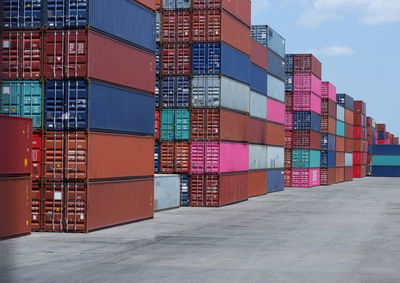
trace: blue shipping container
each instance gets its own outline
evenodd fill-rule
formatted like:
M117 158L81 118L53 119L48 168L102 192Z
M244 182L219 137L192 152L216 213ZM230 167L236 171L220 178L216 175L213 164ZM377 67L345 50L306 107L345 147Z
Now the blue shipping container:
M271 28L267 25L253 25L251 28L251 37L256 40L260 43L276 53L283 58L285 57L285 39Z
M184 9L189 9L191 6L191 0L163 0L163 9L169 10Z
M157 75L160 74L161 66L161 48L159 43L157 43L156 46L156 73Z
M42 26L42 16L43 12L42 5L42 0L8 0L6 1L2 1L3 26L7 29L25 29L29 30L36 29L40 29Z
M87 81L47 81L45 89L45 126L47 130L86 130L106 132L146 135L153 136L155 123L154 116L154 97L140 92L94 81L91 81L88 85Z
M159 107L160 105L160 79L157 75L156 79L155 90L155 107Z
M284 170L282 169L269 169L271 170L267 170L267 193L272 193L282 191L284 190Z
M162 107L168 108L179 107L189 107L190 103L190 78L185 76L167 76L162 78L161 91L161 103Z
M282 57L273 52L269 51L268 54L268 72L273 75L282 80L285 80L285 59Z
M336 147L336 140L335 135L329 134L321 134L321 150L324 150L335 151Z
M251 64L251 83L250 85L251 89L260 93L267 95L267 72L261 68L253 64Z
M334 151L321 151L321 168L335 168L336 166L336 152Z
M321 128L321 116L313 112L309 111L294 111L293 116L293 126L294 130L313 130L317 132L320 132Z
M126 0L46 0L46 27L54 29L79 28L90 27L90 29L95 30L109 36L144 49L155 52L155 13L134 1Z
M372 166L372 176L375 177L400 177L400 166Z
M181 176L181 185L180 183L181 189L181 205L182 207L186 207L190 206L190 191L189 184L190 186L189 179L189 175L183 174Z
M294 71L294 55L292 54L286 54L285 57L285 72L288 73L293 73Z
M194 43L192 47L192 75L218 75L222 74L226 76L244 83L250 86L250 60L249 56L240 52L225 44L215 43Z
M353 111L354 107L354 99L348 95L346 94L340 94L338 93L336 97L337 101L337 105L338 104L343 107L351 111Z
M385 140L386 138L386 132L377 132L378 138L380 140Z
M160 168L160 161L159 159L160 155L160 151L159 142L157 141L155 141L155 145L154 162L154 168L155 166L154 172L157 173L159 172Z
M293 73L286 73L285 76L285 91L289 91L289 92L293 91Z
M373 155L400 155L400 145L374 145L370 147L371 150Z

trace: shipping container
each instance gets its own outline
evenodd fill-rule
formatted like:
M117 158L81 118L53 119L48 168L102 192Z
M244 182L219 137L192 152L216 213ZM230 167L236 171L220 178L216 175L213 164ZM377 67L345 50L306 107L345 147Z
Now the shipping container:
M160 146L158 141L155 141L155 145L154 158L154 173L158 173L160 170Z
M32 168L32 137L33 133L32 126L32 119L28 118L23 118L10 116L0 115L0 131L1 135L0 142L0 176L16 176L20 175L31 176Z
M336 97L337 97L336 102L337 100L337 104L343 107L348 110L353 111L354 105L354 99L348 95L346 94L340 94L338 93Z
M352 167L353 165L353 153L345 153L345 167Z
M311 54L295 54L294 57L294 72L305 73L311 73L313 74L320 79L322 78L322 64Z
M353 147L352 149L348 140L347 150L345 151L349 152L353 151L358 152L366 152L367 150L367 146L366 141L355 139L357 140L353 140Z
M180 107L185 108L190 106L190 77L186 76L166 76L161 79L161 95L160 99L162 108L178 108Z
M31 210L32 206L32 179L29 177L14 177L10 178L0 178L0 239L31 234L31 224L32 214Z
M378 145L373 145L372 148L372 154L375 155L400 155L400 146L394 145L384 145L386 146Z
M357 100L359 101L354 101L354 113L357 113L365 115L366 113L366 103L362 101Z
M283 58L285 58L285 56L286 42L284 38L267 25L253 25L251 28L251 37L258 41L260 43L264 46L267 47L278 55Z
M354 129L353 131L353 126L346 123L345 124L345 137L348 138L353 139L353 135Z
M293 135L292 131L285 131L285 138L284 142L285 140L284 146L285 148L292 149L293 143Z
M344 137L336 136L336 151L340 152L344 152L345 151L344 147L345 149L345 142Z
M190 71L192 51L189 44L185 43L181 43L179 44L164 44L161 48L160 54L161 58L160 57L161 65L161 74L165 76L172 75L189 75Z
M250 57L243 53L223 43L193 43L192 48L192 75L219 75L221 74L248 85L250 84ZM164 54L163 56L163 62L164 60Z
M287 90L285 93L285 110L288 111L293 111L293 92L289 92Z
M268 104L267 116L267 120L271 122L274 122L282 125L285 124L285 107L284 103L282 103L273 99L268 98L267 100L268 100L267 104Z
M251 52L250 41L250 28L239 21L226 12L219 10L205 10L203 9L199 10L193 10L192 23L193 26L192 37L193 42L223 42L249 56Z
M293 130L293 112L291 111L285 111L285 130Z
M267 71L261 68L254 64L251 64L250 70L251 74L250 86L251 90L267 95Z
M321 116L321 133L328 134L336 135L336 120L333 118L325 116Z
M366 174L367 166L365 165L354 165L353 168L353 178L364 178L362 177L366 176Z
M285 100L285 82L276 78L273 76L268 74L267 77L267 82L268 80L267 87L267 91L268 97L273 98L279 101L284 102Z
M329 82L322 82L321 87L321 97L327 99L328 99L336 103L336 87Z
M294 71L294 55L292 54L285 54L285 73L293 73Z
M288 92L292 92L294 90L293 83L293 73L285 73L285 91Z
M309 111L295 111L293 115L293 129L296 130L314 130L312 131L320 132L321 128L321 116L313 112Z
M348 153L352 153L353 151L357 151L355 150L354 149L354 143L353 139L349 138L345 138L344 141L345 147L344 145L345 150L344 151ZM363 150L365 149L361 150L361 151L365 151Z
M383 132L386 132L386 125L384 124L376 124L376 131L381 132L379 131Z
M44 172L44 177L47 180L77 180L88 179L92 180L101 179L125 178L147 176L152 176L154 172L154 139L151 137L102 133L66 132L46 132L43 141L44 158L43 162Z
M156 75L159 75L161 72L161 47L159 43L156 43L156 52L155 57L156 71Z
M400 155L373 155L372 158L372 165L375 166L400 166Z
M267 171L263 170L265 171L257 171L249 172L248 175L248 197L253 197L257 196L264 195L267 193Z
M10 115L11 116L28 117L33 119L33 130L40 130L42 126L42 84L38 81L2 81L0 88L0 114Z
M284 169L271 169L267 170L267 194L282 191L284 190Z
M153 200L154 190L154 179L153 177L142 179L108 180L93 182L84 181L80 182L46 182L43 191L43 208L44 212L42 216L43 226L43 230L47 232L88 232L118 225L130 223L136 221L153 218L154 212Z
M338 152L337 150L336 155L336 167L344 167L345 165L345 153L343 152Z
M267 169L279 169L284 168L284 164L285 154L284 147L282 147L268 146L266 151L267 165Z
M180 175L154 175L154 212L170 209L176 208L180 207Z
M337 105L337 111L336 118L339 122L340 121L344 122L345 120L345 108L339 105Z
M192 175L190 180L191 184L191 207L219 207L247 200L248 198L248 172L244 173L224 174L220 175L216 174L208 175Z
M267 154L267 146L263 145L250 144L249 147L249 170L266 170L267 168L267 157L269 152L269 150ZM268 159L268 163L270 161L269 157Z
M372 166L372 177L400 177L400 166Z
M317 95L312 92L308 91L294 91L293 94L293 110L296 111L312 111L320 115L321 115L321 98Z
M304 188L308 188L318 186L320 185L320 169L293 169L292 172L292 185L293 187Z
M249 142L255 144L267 144L267 122L262 120L250 118L248 127L249 129Z
M180 203L182 207L186 207L190 206L190 176L186 174L181 174L180 177L180 189L181 193L180 198Z
M188 142L161 142L160 147L160 173L164 174L183 173L189 173L189 160L190 148Z
M321 80L312 74L310 73L294 73L293 86L294 91L301 91L312 92L318 96L321 97Z
M215 108L220 107L245 113L249 113L250 99L250 86L228 78L224 76L219 77L217 76L193 76L191 87L192 95L192 106L195 108Z
M336 135L339 136L344 137L345 135L345 123L341 121L337 120L336 123Z
M251 37L250 42L250 49L251 47L250 57L251 63L252 63L258 66L264 70L268 70L268 48L267 48L262 45L257 41Z
M331 117L336 119L337 111L337 106L335 101L326 98L322 98L324 99L321 99L321 113L322 115Z
M320 150L321 148L321 134L317 132L308 130L295 130L297 131L293 131L292 140L293 149L313 149Z
M292 169L292 149L288 149L286 147L284 150L284 168L287 169Z
M189 42L191 39L191 13L187 10L171 10L173 11L164 10L162 14L162 26L161 39L163 43L168 43Z
M321 150L334 151L336 150L336 139L335 135L329 134L321 134Z
M319 168L320 168L321 162L321 154L319 150L308 150L294 149L292 153L292 168L300 169Z
M345 168L343 167L339 168L336 168L336 183L341 183L345 181Z
M52 29L67 29L71 28L80 29L88 27L92 30L98 31L108 36L138 47L154 52L155 48L155 13L141 5L136 1L116 0L112 1L102 0L76 1L69 1L47 0L45 4L46 27ZM133 27L141 27L139 28L131 28Z
M191 6L191 0L161 0L162 2L162 8L166 10L170 10L185 9L189 9Z
M154 135L156 139L160 139L160 114L159 110L155 110L155 133Z
M32 177L33 179L37 179L42 177L42 134L40 133L33 133L32 138Z
M1 76L3 80L39 80L42 76L42 66L41 62L42 56L42 33L39 31L4 31L2 34L2 48L0 66L1 64Z
M44 97L44 115L45 119L44 123L47 130L84 130L89 129L92 131L113 132L154 136L154 96L145 93L100 82L94 81L89 82L85 81L66 81L46 81Z
M345 122L350 125L353 125L354 121L354 113L351 111L347 109L345 109Z
M92 31L82 30L59 30L55 31L47 30L44 35L45 46L44 69L44 76L46 80L61 79L84 79L89 78L144 91L154 94L155 86L154 74L155 68L155 55L151 54L113 39Z
M27 29L31 30L36 29L41 29L43 22L43 15L42 0L14 0L12 1L3 1L2 6L0 6L2 9L1 11L2 17L1 17L4 28L9 29Z
M265 120L267 119L267 107L268 103L267 102L267 98L265 95L252 91L250 93L250 117L252 117Z
M284 125L282 125L267 121L266 125L267 129L267 145L271 145L282 146L282 148L285 144L285 132Z
M353 179L353 167L345 167L345 181L352 181Z
M285 59L274 52L268 52L268 71L269 73L283 81L285 80Z
M288 169L285 169L284 172L284 187L292 187L292 170Z
M32 201L31 210L32 217L31 220L31 230L34 232L40 232L42 228L41 215L43 213L42 208L42 183L38 180L33 180L32 183L32 192L31 203Z
M336 182L336 168L331 168L327 169L321 169L321 181L320 179L321 185L328 185L335 184Z
M190 111L187 109L162 109L161 114L161 130L160 132L161 140L173 141L174 140L189 140L190 136Z

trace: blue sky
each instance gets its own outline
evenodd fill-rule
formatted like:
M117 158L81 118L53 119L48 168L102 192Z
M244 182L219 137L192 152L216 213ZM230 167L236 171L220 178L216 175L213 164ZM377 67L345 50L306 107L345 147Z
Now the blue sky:
M398 136L400 136L400 0L252 0L252 24L268 24L279 33L286 38L286 53L300 53L311 52L322 62L323 70L323 80L329 80L337 87L337 91L346 93L358 100L364 100L367 104L367 115L371 116L379 123L385 123L388 130Z

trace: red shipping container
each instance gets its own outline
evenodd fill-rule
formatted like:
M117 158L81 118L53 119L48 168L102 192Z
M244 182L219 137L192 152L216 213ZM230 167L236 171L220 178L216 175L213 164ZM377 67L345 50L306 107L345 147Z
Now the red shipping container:
M160 173L166 174L170 174L174 173L174 142L162 142L160 145Z
M359 114L357 113L364 114L365 116L366 112L366 103L362 101L358 101L356 100L355 99L354 104L353 110L356 115L356 113Z
M155 110L155 137L156 139L160 139L160 114L159 110Z
M321 169L321 185L330 185L336 183L336 168L331 168L327 169Z
M153 217L153 199L154 181L152 177L148 179L138 179L113 181L111 180L92 183L87 181L81 182L49 182L44 185L44 192L43 211L42 218L44 231L59 232L87 232L117 225L124 224Z
M345 181L352 181L353 179L353 167L346 167L345 170Z
M295 130L297 131L293 131L293 149L313 149L320 150L321 140L321 134L317 132L308 130L299 131Z
M348 124L345 124L345 136L346 138L350 138L353 139L353 135L354 129L353 131L353 126Z
M292 149L285 149L284 152L284 168L287 169L291 169L292 167Z
M255 144L266 144L267 138L267 134L266 121L252 118L250 118L249 131L249 142Z
M3 80L38 80L42 77L41 70L42 42L41 31L4 31L2 37L1 68L2 71L1 76Z
M236 174L210 175L192 175L190 180L191 206L196 207L218 207L243 201L248 199L248 173L234 173Z
M267 121L266 123L267 127L267 145L274 145L283 147L285 144L285 140L284 142L285 136L285 132L284 125L282 125Z
M45 46L44 75L46 79L64 79L91 78L123 86L141 90L151 93L155 93L155 82L154 78L155 70L155 55L146 52L134 47L92 31L80 30L56 30L58 31L47 30L45 33Z
M67 179L71 180L92 179L102 179L123 178L149 176L154 175L154 138L152 137L101 133L67 132L46 132L44 138L44 177L49 180L60 180Z
M386 132L386 125L384 124L376 124L376 131L379 132Z
M354 113L354 125L357 126L361 126L365 127L364 123L364 119L365 115L361 113Z
M374 120L370 117L368 117L366 118L367 124L366 126L372 128L372 120Z
M191 50L190 45L185 43L179 44L164 44L162 48L161 54L162 60L162 75L189 75L191 70Z
M328 116L334 118L336 118L337 111L336 106L337 106L336 102L332 101L331 99L323 98L321 101L321 115L324 116Z
M190 149L189 142L177 142L175 143L174 154L174 168L176 173L188 173L189 171L190 163Z
M42 166L41 168L42 160L42 134L40 133L34 133L33 135L32 150L32 178L34 179L41 178L42 176Z
M198 9L202 10L211 9L223 9L225 10L245 24L250 27L251 23L251 1L247 0L236 1L226 0L193 0L193 9L197 10Z
M160 145L160 172L164 174L183 173L189 173L189 164L190 148L188 142L162 142Z
M293 92L285 92L285 111L293 111Z
M248 197L252 197L256 196L265 195L267 192L266 188L267 186L267 172L265 171L256 171L252 172L248 172Z
M14 177L12 178L0 178L0 239L24 235L31 234L31 207L32 179L29 177Z
M284 187L292 187L292 170L288 169L285 169L284 172Z
M353 138L356 139L363 139L363 134L364 128L360 126L354 126L353 129Z
M366 146L366 142L362 140L356 139L357 140L353 140L353 150L351 151L360 152L365 152ZM350 147L350 145L347 146Z
M10 116L0 115L0 131L1 135L0 142L0 176L13 176L24 175L31 176L32 170L32 141L33 131L31 118L25 118Z
M336 152L336 167L344 167L345 163L345 153L343 152Z
M333 118L325 116L321 116L321 133L328 133L334 135L336 135L336 120Z
M193 10L193 25L192 40L195 42L218 42L222 41L248 55L251 55L250 38L250 28L238 21L227 13L219 10Z
M322 78L322 64L311 54L295 54L294 57L294 72L298 73L299 72L312 73L320 79Z
M354 144L353 139L347 138L345 138L344 141L344 151L348 153L352 153L354 150L355 152L354 148Z
M268 70L268 48L264 46L254 39L252 37L250 40L250 49L251 47L250 57L251 63L255 64L256 65L265 70Z
M366 157L366 153L362 152L353 152L353 164L360 165L366 164L367 162Z
M191 38L191 16L189 10L164 10L162 14L162 41L165 43L189 42Z
M293 147L293 132L291 131L285 131L285 143L284 145L286 149L292 149Z
M285 111L285 129L286 131L294 129L293 128L293 112L291 111Z
M32 202L32 206L31 204L32 210L32 218L31 223L32 227L32 231L41 231L42 227L41 219L42 209L42 191L41 187L42 185L40 181L35 179L32 183L32 198L31 196Z
M345 181L345 168L343 167L339 167L341 168L336 168L336 183L341 183Z
M353 177L356 178L362 178L366 175L364 175L366 171L366 165L354 165L353 168Z

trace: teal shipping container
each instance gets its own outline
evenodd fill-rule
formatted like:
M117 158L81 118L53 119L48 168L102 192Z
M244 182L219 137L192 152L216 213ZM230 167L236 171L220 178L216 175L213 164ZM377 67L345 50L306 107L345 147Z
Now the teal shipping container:
M4 81L1 83L0 102L0 114L10 115L13 116L28 117L33 118L33 127L35 131L42 128L42 83L38 81Z
M161 140L167 141L180 140L189 140L190 134L190 113L188 109L163 109L161 112L161 122L160 120L161 128Z
M400 166L400 155L373 155L372 158L372 166Z
M293 150L292 157L292 167L296 169L297 169L321 168L320 167L321 160L320 151L316 150L303 150L297 149L299 150Z
M336 135L339 136L344 137L345 135L345 123L341 121L336 121Z

